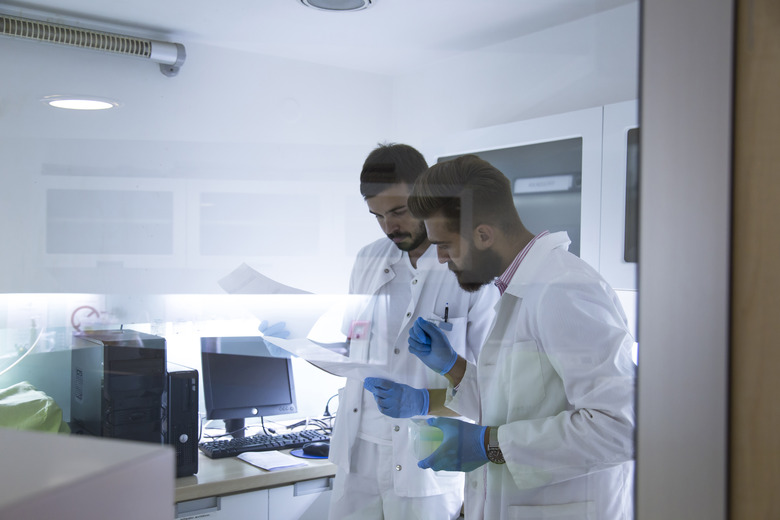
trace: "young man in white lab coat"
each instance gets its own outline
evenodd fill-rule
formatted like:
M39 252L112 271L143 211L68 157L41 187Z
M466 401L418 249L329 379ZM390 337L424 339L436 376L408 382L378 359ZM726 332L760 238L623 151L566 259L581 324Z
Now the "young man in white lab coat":
M544 233L534 236L523 225L515 209L509 180L490 164L473 155L434 165L416 182L409 200L410 210L425 223L429 239L436 246L440 262L446 262L467 291L496 283L502 294L496 309L496 320L475 364L457 354L436 325L419 319L410 331L409 350L436 372L445 371L450 384L446 406L476 420L476 424L450 418L431 418L428 423L442 429L445 437L439 449L418 464L425 468L467 472L465 519L470 520L530 519L547 518L623 520L633 518L633 452L635 366L630 355L634 342L616 294L596 271L569 251L567 233Z
M358 254L350 281L350 293L371 295L372 306L361 316L360 323L370 322L369 347L372 359L384 355L387 365L366 370L367 379L349 378L339 394L339 407L332 437L329 459L338 466L331 499L330 520L381 520L429 520L458 518L462 506L464 482L462 473L440 472L419 468L409 442L407 417L427 414L442 407L446 393L447 381L442 375L431 372L409 352L407 343L408 331L415 319L447 320L449 330L445 333L453 349L465 359L475 363L478 350L487 334L498 293L493 287L473 293L462 290L451 272L437 261L435 249L430 246L422 221L411 217L407 207L407 199L413 182L428 166L418 151L406 144L379 145L366 159L361 176L361 192L386 237L364 247ZM393 406L401 402L399 395L405 396L403 407Z

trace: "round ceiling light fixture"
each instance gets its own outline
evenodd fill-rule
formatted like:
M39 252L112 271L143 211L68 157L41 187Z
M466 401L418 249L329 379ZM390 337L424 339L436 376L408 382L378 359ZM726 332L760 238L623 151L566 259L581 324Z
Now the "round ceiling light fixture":
M54 95L53 95L49 95L41 99L41 101L51 106L58 108L74 110L102 110L114 108L120 106L119 102L110 99L91 96Z
M329 11L339 11L341 12L362 10L372 6L378 0L299 0L305 6L320 10Z

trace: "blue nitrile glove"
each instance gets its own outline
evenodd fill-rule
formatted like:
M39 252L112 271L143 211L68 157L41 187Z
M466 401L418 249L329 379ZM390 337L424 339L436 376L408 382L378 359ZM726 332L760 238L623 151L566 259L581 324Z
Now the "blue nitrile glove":
M278 322L269 326L268 321L264 319L258 327L258 329L263 336L280 338L285 339L290 336L290 331L286 329L286 322ZM271 357L291 357L290 353L278 346L273 344L269 341L264 340L265 345Z
M407 385L380 378L369 377L364 380L364 388L373 393L379 409L384 414L396 418L407 418L427 414L429 410L429 392L425 389L417 389Z
M442 417L434 417L427 420L428 424L443 430L443 439L441 445L428 457L418 462L418 467L423 469L430 468L436 471L458 471L469 472L487 463L488 459L484 444L484 438L487 427L462 421L457 419Z
M441 329L432 323L419 316L409 332L409 351L416 356L431 369L443 375L450 371L456 362L458 355L452 347L448 339Z

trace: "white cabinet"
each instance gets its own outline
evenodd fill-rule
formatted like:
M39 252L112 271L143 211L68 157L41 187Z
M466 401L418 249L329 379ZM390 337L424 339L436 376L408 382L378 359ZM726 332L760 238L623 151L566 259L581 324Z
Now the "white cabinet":
M224 496L215 496L176 503L176 520L182 520L206 519L213 520L241 520L245 519L258 520L268 520L268 490L262 488L261 490Z
M601 222L600 263L599 271L615 290L637 290L638 200L638 159L639 149L638 105L636 100L604 106Z
M478 129L440 138L427 143L423 149L430 164L470 153L480 156L501 170L512 181L516 208L526 226L532 233L566 231L572 242L569 249L595 268L617 289L636 289L636 214L637 102L622 103Z
M583 110L478 129L447 137L425 148L430 164L471 153L489 162L505 174L513 184L515 204L521 218L528 229L534 233L549 231L567 231L572 242L569 249L598 269L600 226L602 107ZM544 182L545 180L567 178L566 184ZM549 185L551 189L539 189L540 185Z
M268 489L269 499L268 515L269 520L322 520L327 518L332 487L332 477L324 477L317 479L302 481L291 485Z
M208 519L213 520L321 520L327 518L332 485L332 476L293 483L289 485L224 496L215 496L180 502L176 504L176 520Z

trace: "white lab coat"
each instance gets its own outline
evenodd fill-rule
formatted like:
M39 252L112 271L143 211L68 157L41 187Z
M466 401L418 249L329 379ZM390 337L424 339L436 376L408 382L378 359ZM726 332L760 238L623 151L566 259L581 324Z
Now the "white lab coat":
M411 282L412 296L397 335L388 343L387 339L372 334L369 347L374 359L377 350L385 352L388 359L388 368L381 370L368 367L364 376L381 376L418 388L447 388L447 379L429 369L415 356L408 351L408 332L418 316L428 319L443 319L445 306L449 307L448 321L454 326L447 334L454 349L466 359L475 361L493 318L493 308L499 293L493 286L475 293L468 293L459 288L455 277L445 265L438 262L435 247L430 247L417 262L417 275ZM452 491L462 492L464 483L463 475L455 472L435 472L418 468L416 459L409 443L408 426L409 419L385 418L392 438L393 456L393 487L396 495L406 497L424 497ZM389 239L383 238L363 248L359 253L353 268L350 284L350 294L376 295L394 276L397 264L402 261L409 262ZM344 471L349 472L352 447L357 437L364 389L362 378L348 378L345 386L339 393L339 406L331 442L329 459ZM343 499L334 495L333 500Z
M634 342L617 296L596 271L568 251L569 240L565 233L556 233L540 238L523 261L496 307L496 321L475 365L468 366L464 379L447 401L450 407L488 426L498 426L498 440L507 464L488 463L467 475L465 506L467 520L536 519L546 518L565 519L627 520L633 517L633 452L635 366L630 353Z

